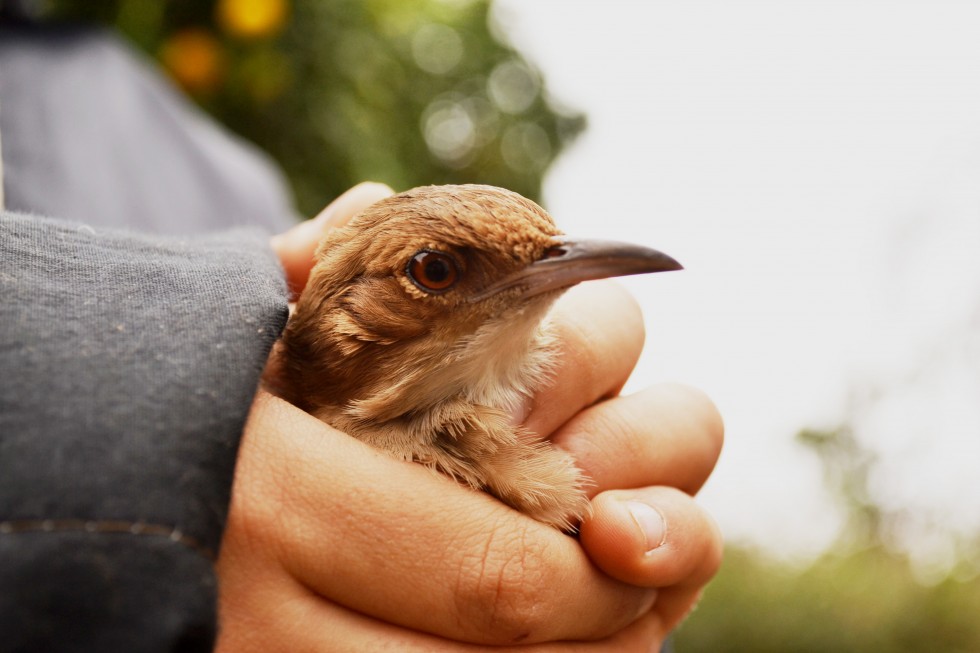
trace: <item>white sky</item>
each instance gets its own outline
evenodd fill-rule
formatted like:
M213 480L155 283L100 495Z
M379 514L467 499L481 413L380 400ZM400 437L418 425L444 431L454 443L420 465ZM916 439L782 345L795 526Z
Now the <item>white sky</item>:
M649 331L647 348L631 388L662 380L683 380L706 389L721 407L729 428L722 462L703 497L730 537L807 555L830 544L839 522L821 488L816 460L792 441L800 427L832 427L853 413L862 438L881 450L884 462L873 486L885 501L915 508L930 535L917 544L924 559L948 549L947 533L980 529L980 262L980 3L939 0L596 1L497 0L497 12L509 38L542 68L554 97L588 114L589 130L559 161L546 182L545 203L567 233L639 241L671 253L688 268L682 273L626 280L643 304ZM885 390L884 399L854 412L851 398L872 393Z

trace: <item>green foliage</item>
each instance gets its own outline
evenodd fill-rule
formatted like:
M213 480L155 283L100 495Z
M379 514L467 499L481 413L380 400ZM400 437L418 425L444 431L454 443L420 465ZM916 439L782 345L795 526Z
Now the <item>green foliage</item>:
M708 587L701 604L677 634L676 649L681 652L825 653L887 653L933 651L948 653L980 653L980 582L977 578L980 542L961 542L959 567L935 585L922 584L906 557L888 549L889 531L903 519L901 512L887 511L877 504L869 489L869 479L879 461L876 454L863 445L851 427L843 426L829 431L803 430L796 439L816 454L823 468L826 486L848 519L835 549L805 568L778 563L750 549L730 547L719 574Z
M698 608L676 633L677 652L828 653L907 653L927 651L957 653L980 652L980 583L975 579L965 583L950 578L930 587L916 581L906 560L876 548L844 556L828 555L804 570L773 562L747 549L730 549L718 575L708 588Z
M585 126L583 117L559 112L548 104L541 74L514 49L496 37L488 23L490 0L289 0L286 24L261 36L237 34L216 15L216 1L176 0L51 0L49 14L60 19L93 20L113 25L153 56L216 70L191 83L170 66L206 109L232 129L266 150L281 164L293 186L301 212L312 214L349 186L367 179L385 182L398 189L424 184L477 182L505 186L532 198L539 198L543 173L560 151ZM180 37L191 28L198 36L193 49ZM195 59L192 51L212 56L215 61ZM225 4L247 7L248 2L229 0Z
M900 515L888 514L876 503L869 489L869 478L878 460L877 455L859 441L853 429L846 425L830 430L805 429L797 434L797 441L812 450L820 460L824 475L825 486L831 491L848 519L844 532L845 541L838 543L849 550L879 546L886 540L886 532L891 523L900 519Z

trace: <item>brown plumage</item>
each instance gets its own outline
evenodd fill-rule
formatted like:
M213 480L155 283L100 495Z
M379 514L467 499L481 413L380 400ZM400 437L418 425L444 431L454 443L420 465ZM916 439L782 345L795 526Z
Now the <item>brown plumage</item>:
M308 283L283 334L281 381L284 396L322 420L401 459L428 465L474 488L483 489L538 520L563 529L572 528L588 508L582 476L568 455L546 442L533 442L510 417L547 379L555 358L553 342L545 318L550 305L567 287L587 279L680 268L676 262L654 250L621 245L571 241L562 237L550 216L536 204L512 192L488 186L433 186L414 189L378 202L324 238Z

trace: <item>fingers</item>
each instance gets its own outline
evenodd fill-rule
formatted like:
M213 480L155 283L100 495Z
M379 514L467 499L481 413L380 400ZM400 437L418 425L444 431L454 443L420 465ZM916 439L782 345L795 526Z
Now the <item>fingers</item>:
M593 514L581 525L580 540L597 566L614 578L660 589L655 609L662 617L667 628L673 628L692 608L702 588L718 569L723 551L723 541L717 526L707 513L697 505L689 495L670 487L653 487L637 490L620 490L604 492L593 499Z
M611 576L653 587L663 588L683 583L703 584L714 574L720 560L722 545L720 534L713 520L690 496L671 487L660 486L634 490L616 490L602 493L593 500L593 513L582 525L580 537L589 549L602 549L605 554L593 561Z
M563 425L553 437L553 442L571 452L579 466L594 481L592 513L580 527L580 543L595 564L612 577L636 585L657 588L659 593L654 610L669 633L695 605L704 585L717 570L722 552L722 538L713 521L691 498L711 473L721 449L724 429L720 416L711 401L699 391L685 386L664 384L624 397L616 397L587 408Z
M525 424L526 428L542 437L548 435L583 408L602 398L615 395L627 380L642 350L644 335L643 319L638 306L630 294L614 281L596 281L572 288L556 305L550 317L558 337L559 353L552 381L537 392Z
M716 463L722 446L724 427L720 416L714 405L703 393L690 387L673 384L660 384L629 396L613 398L584 410L562 426L553 438L553 442L571 453L579 466L594 483L591 493L617 488L631 488L655 485L669 485L693 494L703 485Z
M286 232L273 237L270 243L282 263L290 290L294 295L298 295L305 286L313 261L315 251L318 244L329 229L343 226L356 214L380 200L393 194L392 189L386 185L372 182L365 182L355 186L337 198L312 219L302 222Z
M250 582L247 591L236 592L242 601L222 603L221 620L217 653L288 653L294 651L355 651L362 653L397 651L404 653L494 653L505 650L527 653L644 653L659 650L666 632L660 615L649 611L626 628L606 639L587 642L556 642L500 647L459 642L397 626L323 600L292 579L278 577L269 582ZM231 579L234 585L240 579Z
M486 644L528 644L553 640L601 639L625 627L650 608L655 597L651 591L614 580L595 568L575 540L519 514L488 496L464 488L416 464L397 461L329 427L287 403L263 394L257 399L242 444L226 536L232 550L274 551L276 560L288 574L319 597L380 620L447 638Z

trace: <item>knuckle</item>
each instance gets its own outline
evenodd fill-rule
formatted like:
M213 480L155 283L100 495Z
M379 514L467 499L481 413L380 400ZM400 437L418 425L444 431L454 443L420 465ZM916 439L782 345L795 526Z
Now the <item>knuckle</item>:
M678 556L675 582L703 584L715 575L721 565L724 552L724 540L722 532L712 515L702 506L683 492L674 488L662 488L664 498L674 496L669 501L673 504L681 525L679 534L683 545L677 549Z
M676 385L675 389L684 403L689 408L688 413L693 421L693 430L697 433L710 449L712 464L716 461L721 452L724 441L724 421L715 403L700 389L685 385Z
M614 328L619 339L639 336L640 345L645 334L645 324L641 305L635 296L621 283L614 279L605 279L593 283L591 289L592 295L590 304L594 306L600 304L604 310L597 315L604 321L602 325L605 329Z
M610 465L622 460L642 460L648 457L648 450L651 434L645 424L643 419L633 414L631 402L626 401L616 403L616 410L594 411L593 422L590 426L590 431L595 434L592 439L599 443L614 443L614 446L605 446Z
M709 514L705 513L704 514L709 532L709 536L706 540L702 561L703 579L705 582L715 575L720 568L724 554L724 541L722 532L716 521Z
M594 335L591 330L589 324L577 319L563 320L558 329L558 336L562 344L562 363L575 372L574 378L583 388L592 388L596 383L596 371L600 362L595 348L589 345L594 339Z
M571 355L570 368L583 377L586 387L595 387L608 392L609 374L619 374L620 368L632 368L641 351L645 337L645 325L639 303L624 287L612 280L601 280L575 287L561 299L552 316L559 326L559 339L563 342L566 355Z
M548 603L541 589L549 586L547 557L534 538L528 537L527 524L494 529L486 543L481 559L475 564L465 564L460 573L460 587L457 593L457 612L461 622L474 625L478 638L490 644L511 644L540 640L548 628Z

